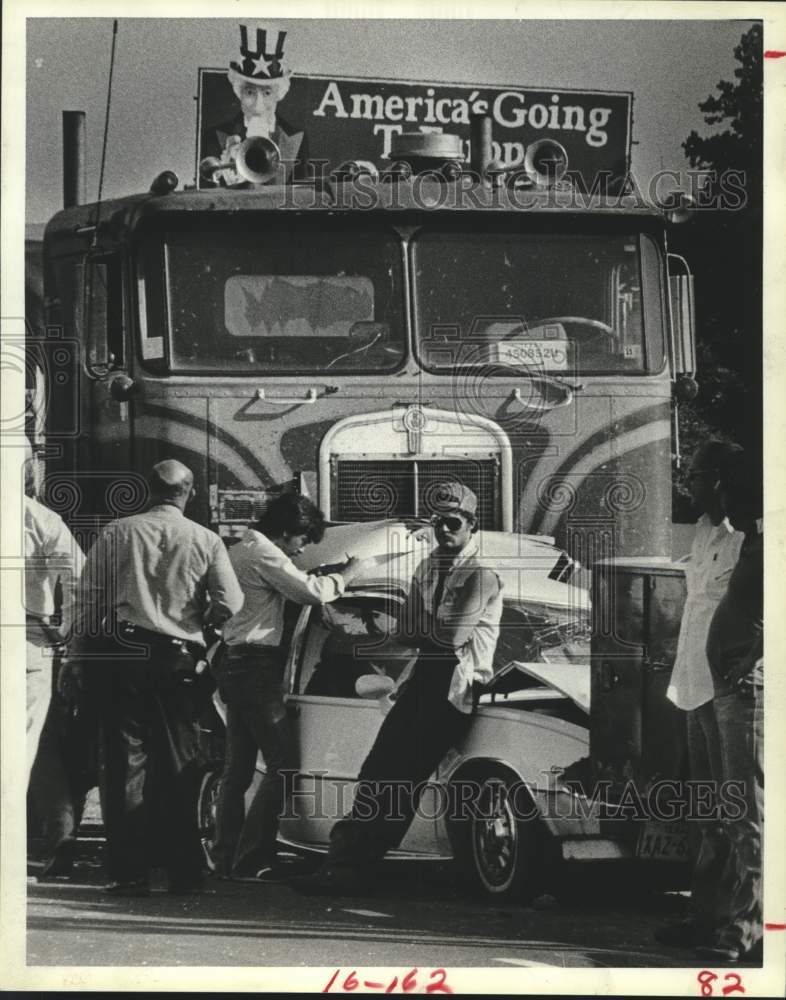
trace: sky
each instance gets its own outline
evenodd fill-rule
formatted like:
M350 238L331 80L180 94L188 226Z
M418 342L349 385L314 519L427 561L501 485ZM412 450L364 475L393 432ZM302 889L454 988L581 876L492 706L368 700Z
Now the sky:
M633 173L647 177L660 168L679 169L688 166L680 145L692 129L707 131L697 104L713 92L720 79L733 79L733 49L751 22L735 21L351 20L257 20L241 18L249 24L287 31L286 64L295 72L517 86L633 91ZM198 67L223 67L237 57L240 19L120 18L118 29L104 193L107 198L147 190L153 178L164 169L173 169L183 183L193 183ZM61 110L85 110L87 117L87 197L93 202L97 192L113 22L108 18L27 18L26 221L44 223L62 206Z

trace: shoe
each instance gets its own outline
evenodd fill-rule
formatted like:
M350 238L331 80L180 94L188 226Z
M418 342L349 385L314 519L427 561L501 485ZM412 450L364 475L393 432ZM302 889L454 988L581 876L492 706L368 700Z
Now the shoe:
M716 932L710 928L697 922L692 919L687 919L670 922L656 929L654 933L654 939L659 943L666 946L690 949L699 946L712 946L716 940Z
M38 881L59 877L66 877L70 875L73 869L76 844L73 840L66 840L58 844L49 860L37 877Z
M118 881L111 883L104 888L104 892L108 895L115 897L137 897L141 898L150 896L150 889L147 880L136 880L132 881Z
M349 896L363 893L368 890L370 883L369 874L356 866L342 864L340 865L326 865L315 872L296 878L292 878L292 887L306 895Z
M757 964L761 964L763 960L763 942L760 940L747 951L743 950L741 946L719 942L711 946L701 946L694 949L696 955L706 961L717 965L736 964L741 962Z

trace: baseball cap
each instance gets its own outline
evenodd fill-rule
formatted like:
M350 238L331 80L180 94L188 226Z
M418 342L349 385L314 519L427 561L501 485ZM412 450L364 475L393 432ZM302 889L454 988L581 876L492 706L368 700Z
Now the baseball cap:
M459 511L473 516L477 514L478 502L477 498L473 491L466 486L454 481L447 481L435 485L429 498L434 512L438 514Z

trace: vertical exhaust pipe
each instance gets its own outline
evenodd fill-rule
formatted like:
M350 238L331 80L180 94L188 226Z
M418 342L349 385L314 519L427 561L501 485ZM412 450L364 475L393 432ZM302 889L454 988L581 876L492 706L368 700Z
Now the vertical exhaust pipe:
M492 159L492 116L472 114L470 128L470 141L471 145L470 156L470 164L472 171L484 179L485 173Z
M85 175L85 111L62 111L63 142L63 206L67 208L83 204L86 198Z

